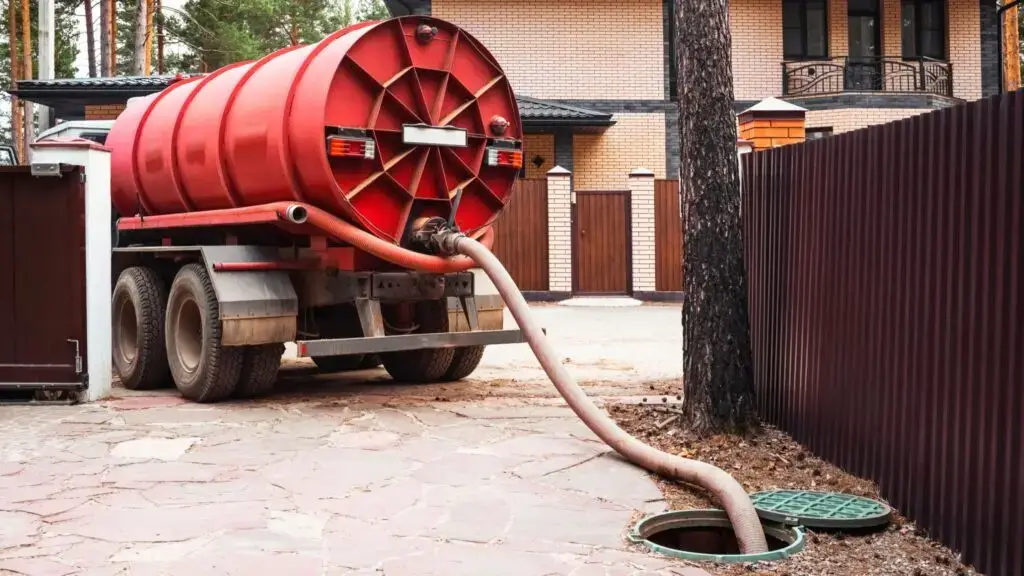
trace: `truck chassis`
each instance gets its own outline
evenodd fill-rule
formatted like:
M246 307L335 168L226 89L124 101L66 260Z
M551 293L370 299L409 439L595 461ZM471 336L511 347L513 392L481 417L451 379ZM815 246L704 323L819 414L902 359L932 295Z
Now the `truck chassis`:
M361 258L351 247L326 247L326 243L312 238L304 246L234 244L230 233L223 244L189 244L188 234L179 235L173 230L159 231L160 243L154 242L151 228L139 243L137 231L119 224L118 246L113 249L113 349L115 369L126 387L135 389L156 388L173 383L185 397L200 403L263 395L272 390L286 341L295 343L298 357L310 357L323 373L383 366L395 380L410 382L440 382L460 380L470 375L479 363L485 346L524 342L519 329L504 329L504 304L498 293L482 294L474 271L434 274L382 267L378 261L368 270L345 270Z

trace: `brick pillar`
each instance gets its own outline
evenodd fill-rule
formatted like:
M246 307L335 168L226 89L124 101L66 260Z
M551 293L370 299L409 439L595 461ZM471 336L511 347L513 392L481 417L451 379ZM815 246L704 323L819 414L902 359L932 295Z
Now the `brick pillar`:
M572 292L572 249L571 226L571 172L560 166L556 166L547 172L548 233L549 254L548 258L549 278L549 291L568 294Z
M656 292L655 274L655 207L654 174L651 170L637 168L629 174L628 182L631 200L632 288L635 295Z
M738 114L740 139L751 141L754 151L790 144L803 142L805 138L805 119L806 109L775 98L768 98Z

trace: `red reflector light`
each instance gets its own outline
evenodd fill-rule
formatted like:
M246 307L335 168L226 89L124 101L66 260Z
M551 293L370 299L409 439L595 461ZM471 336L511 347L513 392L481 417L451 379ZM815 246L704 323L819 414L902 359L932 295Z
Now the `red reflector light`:
M349 139L334 137L328 138L328 155L334 157L349 157L371 159L375 158L375 145L372 140L360 139Z
M519 150L496 148L488 148L487 153L487 162L488 166L496 166L509 167L518 169L522 168L523 162L523 153Z

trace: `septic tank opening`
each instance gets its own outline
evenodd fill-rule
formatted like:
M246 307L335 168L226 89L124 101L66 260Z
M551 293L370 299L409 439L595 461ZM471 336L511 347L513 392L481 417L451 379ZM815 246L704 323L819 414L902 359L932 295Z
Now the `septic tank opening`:
M712 527L703 527L669 528L648 536L646 539L660 546L677 550L702 554L725 555L735 555L741 552L735 533L731 527L710 526ZM788 547L789 543L765 534L769 551L779 550Z
M645 518L635 525L629 535L631 542L645 545L658 553L690 560L728 563L733 562L753 562L782 560L802 550L805 543L803 529L770 522L762 522L769 551L756 554L742 554L732 526L724 510L688 510L667 512Z

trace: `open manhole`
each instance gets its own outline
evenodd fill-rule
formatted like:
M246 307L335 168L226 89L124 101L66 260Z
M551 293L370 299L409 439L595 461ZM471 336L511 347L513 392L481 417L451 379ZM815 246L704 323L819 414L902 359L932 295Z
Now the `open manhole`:
M886 524L891 520L892 509L883 502L853 495L833 492L790 490L773 490L752 494L751 499L758 514L762 519L790 525L798 525L810 528L842 530L851 530L878 527Z
M662 513L645 518L635 525L628 536L631 542L645 545L657 553L695 561L708 561L726 563L776 561L786 558L802 550L805 544L804 534L801 528L762 522L769 551L758 554L742 554L727 514L722 510L687 510Z

